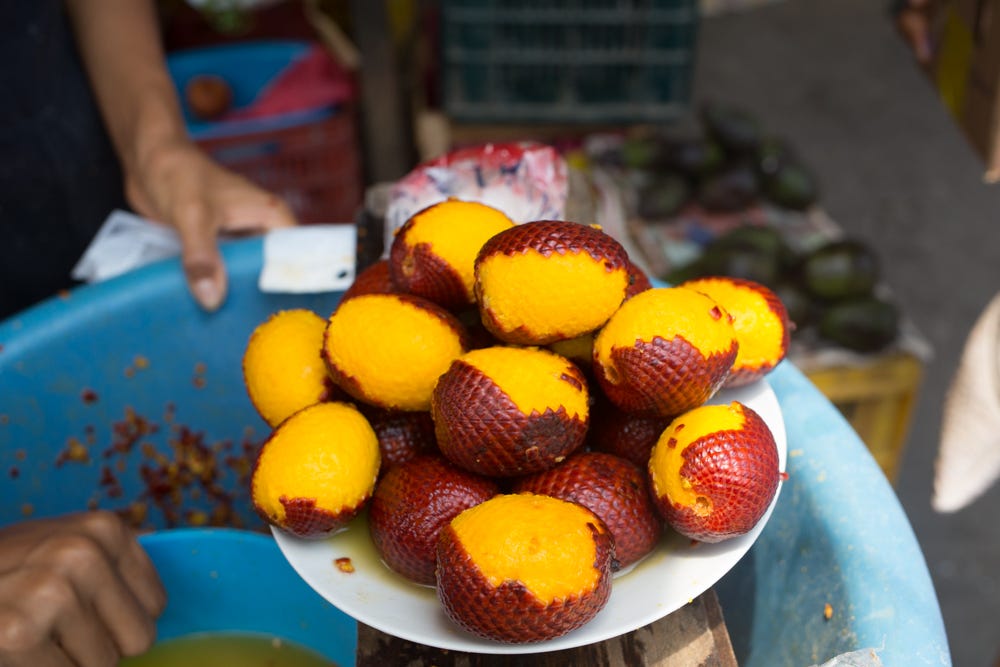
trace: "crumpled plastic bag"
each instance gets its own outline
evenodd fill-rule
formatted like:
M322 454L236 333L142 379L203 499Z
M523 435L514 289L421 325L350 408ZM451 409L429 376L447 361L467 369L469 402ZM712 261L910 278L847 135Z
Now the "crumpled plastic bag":
M811 667L882 667L883 664L876 653L875 649L868 648L840 655L820 665L814 665Z

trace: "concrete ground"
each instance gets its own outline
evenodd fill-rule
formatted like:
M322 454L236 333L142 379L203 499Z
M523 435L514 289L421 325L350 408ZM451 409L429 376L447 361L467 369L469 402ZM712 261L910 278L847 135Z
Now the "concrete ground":
M924 552L937 591L956 667L992 667L1000 652L1000 483L969 507L951 515L938 514L929 506L943 399L970 326L1000 286L1000 187L982 184L983 165L954 124L891 25L884 2L868 0L785 0L756 9L710 18L701 25L695 97L726 99L758 114L767 127L788 138L819 175L824 206L846 231L871 243L883 257L884 275L904 310L934 347L935 355L927 368L897 484L898 494Z

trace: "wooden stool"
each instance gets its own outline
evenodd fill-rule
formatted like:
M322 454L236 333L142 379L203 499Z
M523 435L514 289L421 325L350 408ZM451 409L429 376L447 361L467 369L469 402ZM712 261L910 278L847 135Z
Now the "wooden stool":
M438 649L397 638L358 623L357 667L390 667L398 665L431 667L606 667L738 667L716 594L710 589L687 605L657 621L627 634L601 642L572 649L532 654L478 654Z

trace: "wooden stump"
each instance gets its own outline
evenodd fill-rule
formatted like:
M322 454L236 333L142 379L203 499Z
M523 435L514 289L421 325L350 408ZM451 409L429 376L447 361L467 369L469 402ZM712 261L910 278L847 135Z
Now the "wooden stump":
M713 590L709 590L682 608L658 621L621 636L594 644L571 649L534 654L512 655L478 654L438 649L397 638L359 623L357 667L568 667L733 667L738 667L717 598Z

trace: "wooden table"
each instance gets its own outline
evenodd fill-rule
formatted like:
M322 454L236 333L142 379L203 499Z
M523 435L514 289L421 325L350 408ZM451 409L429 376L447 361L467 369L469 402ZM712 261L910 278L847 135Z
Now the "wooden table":
M477 654L437 649L394 637L358 623L357 667L383 667L401 665L447 667L738 667L715 591L710 589L687 605L658 621L616 638L578 648L540 653L511 655Z

